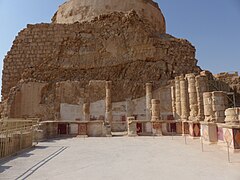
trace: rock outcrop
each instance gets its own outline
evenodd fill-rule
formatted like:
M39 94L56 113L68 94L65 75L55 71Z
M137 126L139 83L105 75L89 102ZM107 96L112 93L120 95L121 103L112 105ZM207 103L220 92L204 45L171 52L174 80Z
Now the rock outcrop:
M58 23L65 24L63 23L71 24L77 22L89 21L100 15L115 12L122 12L126 13L134 9L140 17L142 19L148 20L153 28L160 33L166 33L165 19L157 3L156 3L151 0L120 0L122 1L116 0L70 0L59 7L58 11L57 11L52 19L53 23Z

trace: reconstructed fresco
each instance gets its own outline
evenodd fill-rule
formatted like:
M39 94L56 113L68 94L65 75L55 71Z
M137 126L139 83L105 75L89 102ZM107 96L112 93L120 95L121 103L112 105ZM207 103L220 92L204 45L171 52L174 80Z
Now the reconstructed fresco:
M240 128L239 124L240 114L239 108L240 104L240 78L237 72L214 75L210 72L202 70L197 64L195 56L195 47L185 39L178 39L166 33L166 26L165 19L157 3L151 0L70 0L60 6L52 19L52 23L29 25L18 34L11 49L5 58L2 81L2 95L1 114L2 118L39 118L41 122L42 133L38 135L47 138L62 134L71 134L85 136L111 136L117 132L126 132L129 136L148 135L188 134L192 137L204 137L204 141L211 143L226 143L231 136L231 148L240 150Z

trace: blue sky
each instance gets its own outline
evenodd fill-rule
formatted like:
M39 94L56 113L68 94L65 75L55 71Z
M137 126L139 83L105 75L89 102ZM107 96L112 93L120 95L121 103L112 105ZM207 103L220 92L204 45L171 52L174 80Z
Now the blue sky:
M214 73L217 73L227 71L240 71L240 0L201 0L197 1L191 0L157 0L165 16L167 24L167 32L177 37L187 39L196 47L197 51L196 57L199 61L200 68L209 70ZM44 22L50 22L51 18L60 4L61 4L66 0L15 0L0 0L0 67L2 70L2 63L4 57L10 49L12 42L17 34L21 29L25 28L27 24L32 24Z

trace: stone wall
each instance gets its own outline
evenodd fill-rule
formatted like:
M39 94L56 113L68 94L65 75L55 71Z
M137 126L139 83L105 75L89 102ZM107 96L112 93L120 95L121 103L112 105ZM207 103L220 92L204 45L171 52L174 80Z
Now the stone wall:
M145 95L144 83L149 82L155 82L155 89L161 86L166 85L168 80L173 78L178 75L193 72L199 72L200 68L196 66L195 49L188 41L182 39L178 39L166 34L160 35L155 33L155 31L146 20L143 20L133 11L127 14L116 12L106 15L102 15L90 22L77 23L73 24L46 24L28 25L27 28L21 31L16 38L11 49L4 60L4 65L2 83L2 99L8 98L11 87L15 87L21 79L31 81L49 82L53 84L62 81L79 81L79 84L84 88L90 80L111 80L113 83L113 101L122 101L129 97L133 98L137 98Z

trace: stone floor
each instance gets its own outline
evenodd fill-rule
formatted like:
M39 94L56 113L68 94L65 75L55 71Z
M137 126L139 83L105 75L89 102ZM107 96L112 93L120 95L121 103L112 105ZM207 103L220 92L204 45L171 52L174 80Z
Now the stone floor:
M204 145L204 152L202 152L201 143L197 140L187 139L186 145L183 137L174 137L174 140L170 137L137 137L133 138L123 137L115 137L113 138L74 138L55 140L39 143L36 147L24 152L17 156L6 160L5 162L0 162L0 179L30 179L34 180L43 179L67 179L94 180L154 180L158 179L165 180L186 180L190 179L199 180L240 180L240 153L231 154L231 163L228 163L227 156L227 152L216 145Z

